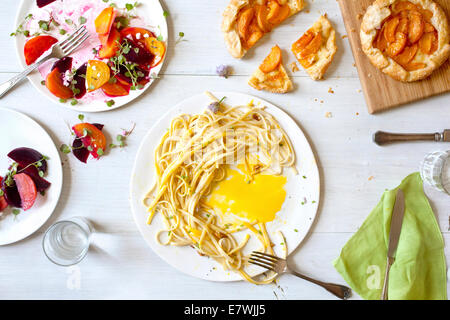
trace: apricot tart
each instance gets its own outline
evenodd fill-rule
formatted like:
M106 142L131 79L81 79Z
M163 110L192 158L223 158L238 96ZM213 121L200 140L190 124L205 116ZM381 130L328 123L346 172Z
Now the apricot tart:
M248 84L258 90L264 90L269 91L275 93L285 93L291 91L293 87L292 83L285 69L282 64L282 54L281 50L278 46L274 46L269 55L265 58L263 62L249 80Z
M324 74L333 60L334 57L337 50L336 41L336 32L327 18L325 14L319 18L309 30L292 45L292 51L297 59L313 80L317 80L322 79Z
M236 58L242 58L250 48L254 46L263 36L291 16L302 10L304 6L304 0L232 0L223 13L222 32L223 30L226 45L231 55Z
M450 47L449 43L450 37L447 17L441 7L432 0L412 0L408 1L390 0L376 0L367 10L363 19L360 32L360 36L363 50L369 58L373 65L396 80L407 82L411 82L424 79L443 64L450 57Z

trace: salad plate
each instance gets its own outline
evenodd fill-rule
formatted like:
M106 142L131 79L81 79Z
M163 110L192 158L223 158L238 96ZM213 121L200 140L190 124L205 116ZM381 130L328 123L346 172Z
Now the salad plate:
M43 128L36 122L27 116L23 114L13 110L0 107L0 119L2 119L2 126L0 126L0 135L7 138L0 139L0 174L4 179L4 175L9 169L14 162L8 157L8 153L19 148L31 148L40 152L46 159L46 171L45 180L51 183L45 193L38 194L34 203L28 210L7 208L0 212L0 245L10 244L21 240L32 234L36 231L46 222L53 212L58 202L62 190L63 176L62 166L58 151L51 138Z
M168 36L168 29L164 11L158 0L149 0L129 3L123 0L109 1L97 0L93 1L83 0L76 1L66 0L50 1L22 0L16 18L15 45L18 58L22 67L26 68L30 62L29 51L36 51L32 48L45 47L45 41L41 41L38 45L29 45L33 50L25 50L26 43L40 36L52 37L60 42L79 27L85 27L89 34L89 38L74 52L69 56L72 58L68 67L61 71L58 77L51 77L59 81L50 81L48 76L56 67L57 59L50 59L29 75L28 78L36 90L60 106L82 112L99 112L112 110L120 107L132 101L144 93L155 81L164 63ZM140 59L144 53L144 46L141 47L141 53L134 53L136 42L144 43L144 38L149 36L165 50L155 64L146 63L147 68L141 72L137 63L136 73L132 70L126 71L124 66L113 62L114 57L125 56L130 63L128 52L133 53L136 59ZM89 72L91 61L108 66L110 70L109 82L102 87L103 82L90 84L86 76ZM108 26L108 30L102 30L102 24L107 19L99 17L107 7L113 9L112 20ZM117 34L121 36L118 51L103 53L102 48L110 49L116 45L119 41L113 37ZM64 85L72 88L75 97L66 96ZM79 85L86 80L86 84L80 95ZM49 3L39 9L38 3ZM124 40L133 45L128 46L124 45ZM58 67L68 64L64 60ZM106 85L113 88L106 91ZM99 70L97 66L93 66L93 70ZM94 77L100 71L94 71ZM134 80L130 74L136 75ZM145 35L141 30L147 30ZM87 92L83 96L83 90Z

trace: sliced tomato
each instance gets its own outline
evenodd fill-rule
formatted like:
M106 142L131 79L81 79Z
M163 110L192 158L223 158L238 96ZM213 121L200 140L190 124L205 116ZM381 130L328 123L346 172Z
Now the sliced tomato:
M98 15L94 22L95 24L96 32L101 35L105 35L109 34L115 18L116 14L116 13L113 7L107 7Z
M5 196L0 196L0 212L4 210L4 209L8 207L8 204L4 197ZM4 177L0 177L0 186L1 186L3 178Z
M146 45L146 40L144 39L151 37L155 37L154 33L149 30L144 28L134 27L128 27L120 31L122 38L126 38L135 42L141 43L144 48Z
M100 40L102 44L101 50L100 48L99 53L99 58L104 59L108 59L116 55L116 54L119 49L121 40L121 36L120 32L116 29L112 28L107 38L105 36L99 35Z
M123 83L116 78L113 78L115 82L110 81L104 84L101 88L104 93L108 96L112 97L125 96L129 94L130 89L130 85L126 84Z
M34 63L38 58L55 44L59 41L51 36L46 35L43 35L32 38L25 43L24 50L24 55L27 65Z
M79 123L72 128L77 138L80 138L84 146L87 148L94 158L98 158L99 157L98 153L98 149L102 149L104 151L106 147L106 138L102 131L92 124L88 123Z
M46 86L52 94L61 99L68 99L73 97L74 95L72 89L64 85L63 78L62 80L62 75L56 67L52 72L49 73L46 79L45 84Z
M18 173L20 174L15 174L13 178L16 184L20 197L22 204L22 208L25 212L33 206L37 196L37 190L34 182L32 178L25 173Z

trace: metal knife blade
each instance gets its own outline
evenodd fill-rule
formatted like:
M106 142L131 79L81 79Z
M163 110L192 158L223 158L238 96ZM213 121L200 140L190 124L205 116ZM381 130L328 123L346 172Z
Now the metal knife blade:
M402 190L398 189L391 219L388 250L388 258L395 258L402 227L405 208L404 194Z
M391 218L388 249L387 260L385 275L384 283L382 291L381 300L388 300L388 291L389 275L390 269L395 260L396 253L401 232L402 227L405 208L404 194L400 187L397 191L396 198Z

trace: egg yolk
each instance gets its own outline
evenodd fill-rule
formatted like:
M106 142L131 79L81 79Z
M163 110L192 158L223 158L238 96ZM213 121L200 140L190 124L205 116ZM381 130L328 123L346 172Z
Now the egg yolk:
M277 212L280 211L286 197L286 192L283 188L287 181L286 176L257 174L250 182L247 176L234 169L227 168L227 175L225 179L217 183L206 202L210 207L214 208L215 212L222 217L222 223L226 225L229 224L233 227L238 227L242 225L242 221L253 223L260 222L268 222L273 221Z

